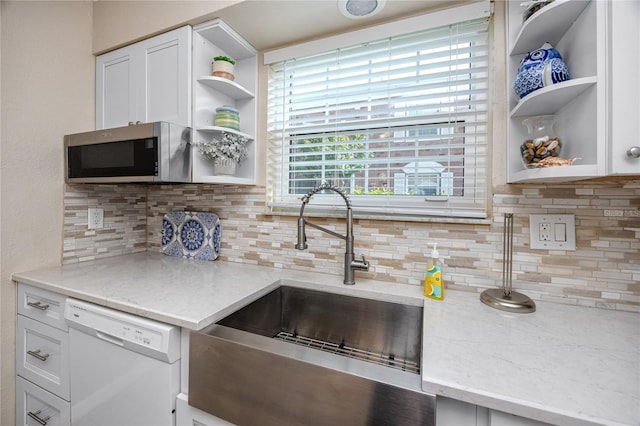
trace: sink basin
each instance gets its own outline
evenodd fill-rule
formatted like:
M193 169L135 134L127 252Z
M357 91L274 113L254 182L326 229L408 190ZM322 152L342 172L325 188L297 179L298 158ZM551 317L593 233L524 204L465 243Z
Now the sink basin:
M435 397L421 391L420 363L422 340L422 306L388 302L288 286L281 286L209 327L190 335L189 404L233 423L270 425L295 424L324 425L334 423L343 425L404 424L435 424Z

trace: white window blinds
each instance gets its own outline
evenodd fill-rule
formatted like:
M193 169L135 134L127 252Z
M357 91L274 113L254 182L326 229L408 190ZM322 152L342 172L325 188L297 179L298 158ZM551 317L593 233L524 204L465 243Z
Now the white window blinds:
M321 183L329 183L339 187L349 194L356 215L486 217L487 199L489 94L489 25L487 17L475 20L378 40L271 64L268 87L268 184L269 204L273 210L299 208L301 196ZM313 197L328 211L342 204L331 194L318 194Z

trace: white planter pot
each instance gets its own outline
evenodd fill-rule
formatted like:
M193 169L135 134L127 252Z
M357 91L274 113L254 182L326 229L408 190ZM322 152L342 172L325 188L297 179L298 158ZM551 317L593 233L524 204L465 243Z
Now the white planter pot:
M214 160L214 171L216 175L234 175L236 171L238 164L234 160L225 158L218 158Z
M234 80L235 76L234 75L234 65L229 62L223 60L213 61L212 68L212 75L215 76L229 79L230 80Z

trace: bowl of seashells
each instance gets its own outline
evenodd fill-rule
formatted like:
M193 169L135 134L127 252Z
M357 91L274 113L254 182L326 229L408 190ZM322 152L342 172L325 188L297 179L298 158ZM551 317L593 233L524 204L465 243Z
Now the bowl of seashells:
M555 134L554 124L555 126L555 117L552 115L530 117L522 121L523 125L527 127L527 139L521 144L521 154L523 163L526 168L533 168L540 167L545 164L545 159L552 157L559 157L562 146L562 143L559 137Z

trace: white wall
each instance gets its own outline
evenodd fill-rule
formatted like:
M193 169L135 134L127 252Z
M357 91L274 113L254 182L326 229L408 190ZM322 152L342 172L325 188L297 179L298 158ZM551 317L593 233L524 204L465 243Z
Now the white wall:
M217 16L216 12L228 6L239 3L245 0L220 0L198 1L189 0L173 1L119 1L98 1L93 3L94 14L93 31L93 52L100 53L145 38L188 23L193 24L206 21Z
M0 231L2 238L0 244L0 357L1 363L0 386L0 425L15 424L14 366L16 286L10 281L10 273L46 266L60 264L62 247L63 185L63 134L91 129L94 124L94 59L92 55L92 3L88 1L4 1L0 2L1 59L0 140Z

